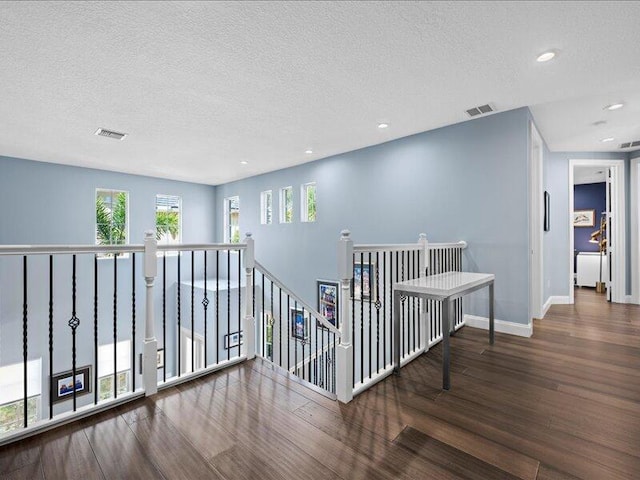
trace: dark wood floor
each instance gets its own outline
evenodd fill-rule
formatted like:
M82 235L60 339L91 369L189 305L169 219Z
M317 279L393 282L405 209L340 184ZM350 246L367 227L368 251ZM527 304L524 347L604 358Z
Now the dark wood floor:
M0 478L7 479L182 478L189 479L455 479L640 479L640 306L608 304L591 290L577 290L577 305L553 306L544 320L536 321L534 337L528 339L498 334L494 347L487 344L487 332L465 327L452 340L452 390L442 393L439 346L404 368L401 377L391 377L344 406L302 387L259 361L249 362L93 417L0 449Z

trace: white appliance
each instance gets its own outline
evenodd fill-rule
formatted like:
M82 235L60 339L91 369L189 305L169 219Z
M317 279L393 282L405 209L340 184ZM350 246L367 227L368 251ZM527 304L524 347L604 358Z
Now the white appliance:
M596 287L596 282L600 281L600 256L602 256L602 280L607 286L608 270L607 257L606 253L592 252L580 252L577 256L577 272L576 285L579 286Z

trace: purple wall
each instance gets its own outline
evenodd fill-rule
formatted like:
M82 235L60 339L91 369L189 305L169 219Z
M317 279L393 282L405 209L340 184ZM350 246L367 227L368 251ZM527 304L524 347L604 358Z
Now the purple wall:
M589 243L591 233L599 228L601 215L606 209L606 183L600 183L574 185L574 210L587 210L596 209L595 227L574 227L574 247L577 252L592 251L598 251L598 243Z

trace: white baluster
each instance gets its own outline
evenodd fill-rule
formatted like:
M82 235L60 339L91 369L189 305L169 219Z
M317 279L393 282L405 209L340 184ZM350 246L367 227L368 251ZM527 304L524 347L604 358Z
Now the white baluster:
M255 251L254 240L251 233L247 233L244 242L247 246L244 256L244 266L246 274L246 280L244 300L245 314L243 324L243 337L242 354L246 356L248 360L256 357L256 326L255 319L253 315L253 270L255 266Z
M336 348L336 394L339 401L343 403L349 403L353 398L353 356L352 352L353 346L351 340L352 321L350 295L351 281L353 277L353 243L348 230L343 230L338 245L338 275L340 282L339 302L340 306L340 328L341 334L340 343Z
M147 396L157 393L157 342L154 329L154 303L153 292L154 280L157 275L157 244L154 230L145 230L144 249L144 273L146 288L145 329L145 335L143 353L143 385Z

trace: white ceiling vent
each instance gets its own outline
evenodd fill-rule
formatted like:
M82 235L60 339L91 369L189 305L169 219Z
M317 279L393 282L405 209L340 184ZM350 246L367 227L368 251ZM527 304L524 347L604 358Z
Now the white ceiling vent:
M486 105L483 105L466 110L467 115L472 118L481 115L493 112L494 108L490 105L488 104L484 104Z
M95 133L95 135L109 138L117 140L122 140L125 136L126 138L127 134L113 131L102 128L99 128Z
M640 140L637 141L621 143L619 148L624 149L629 148L636 147L640 146Z

